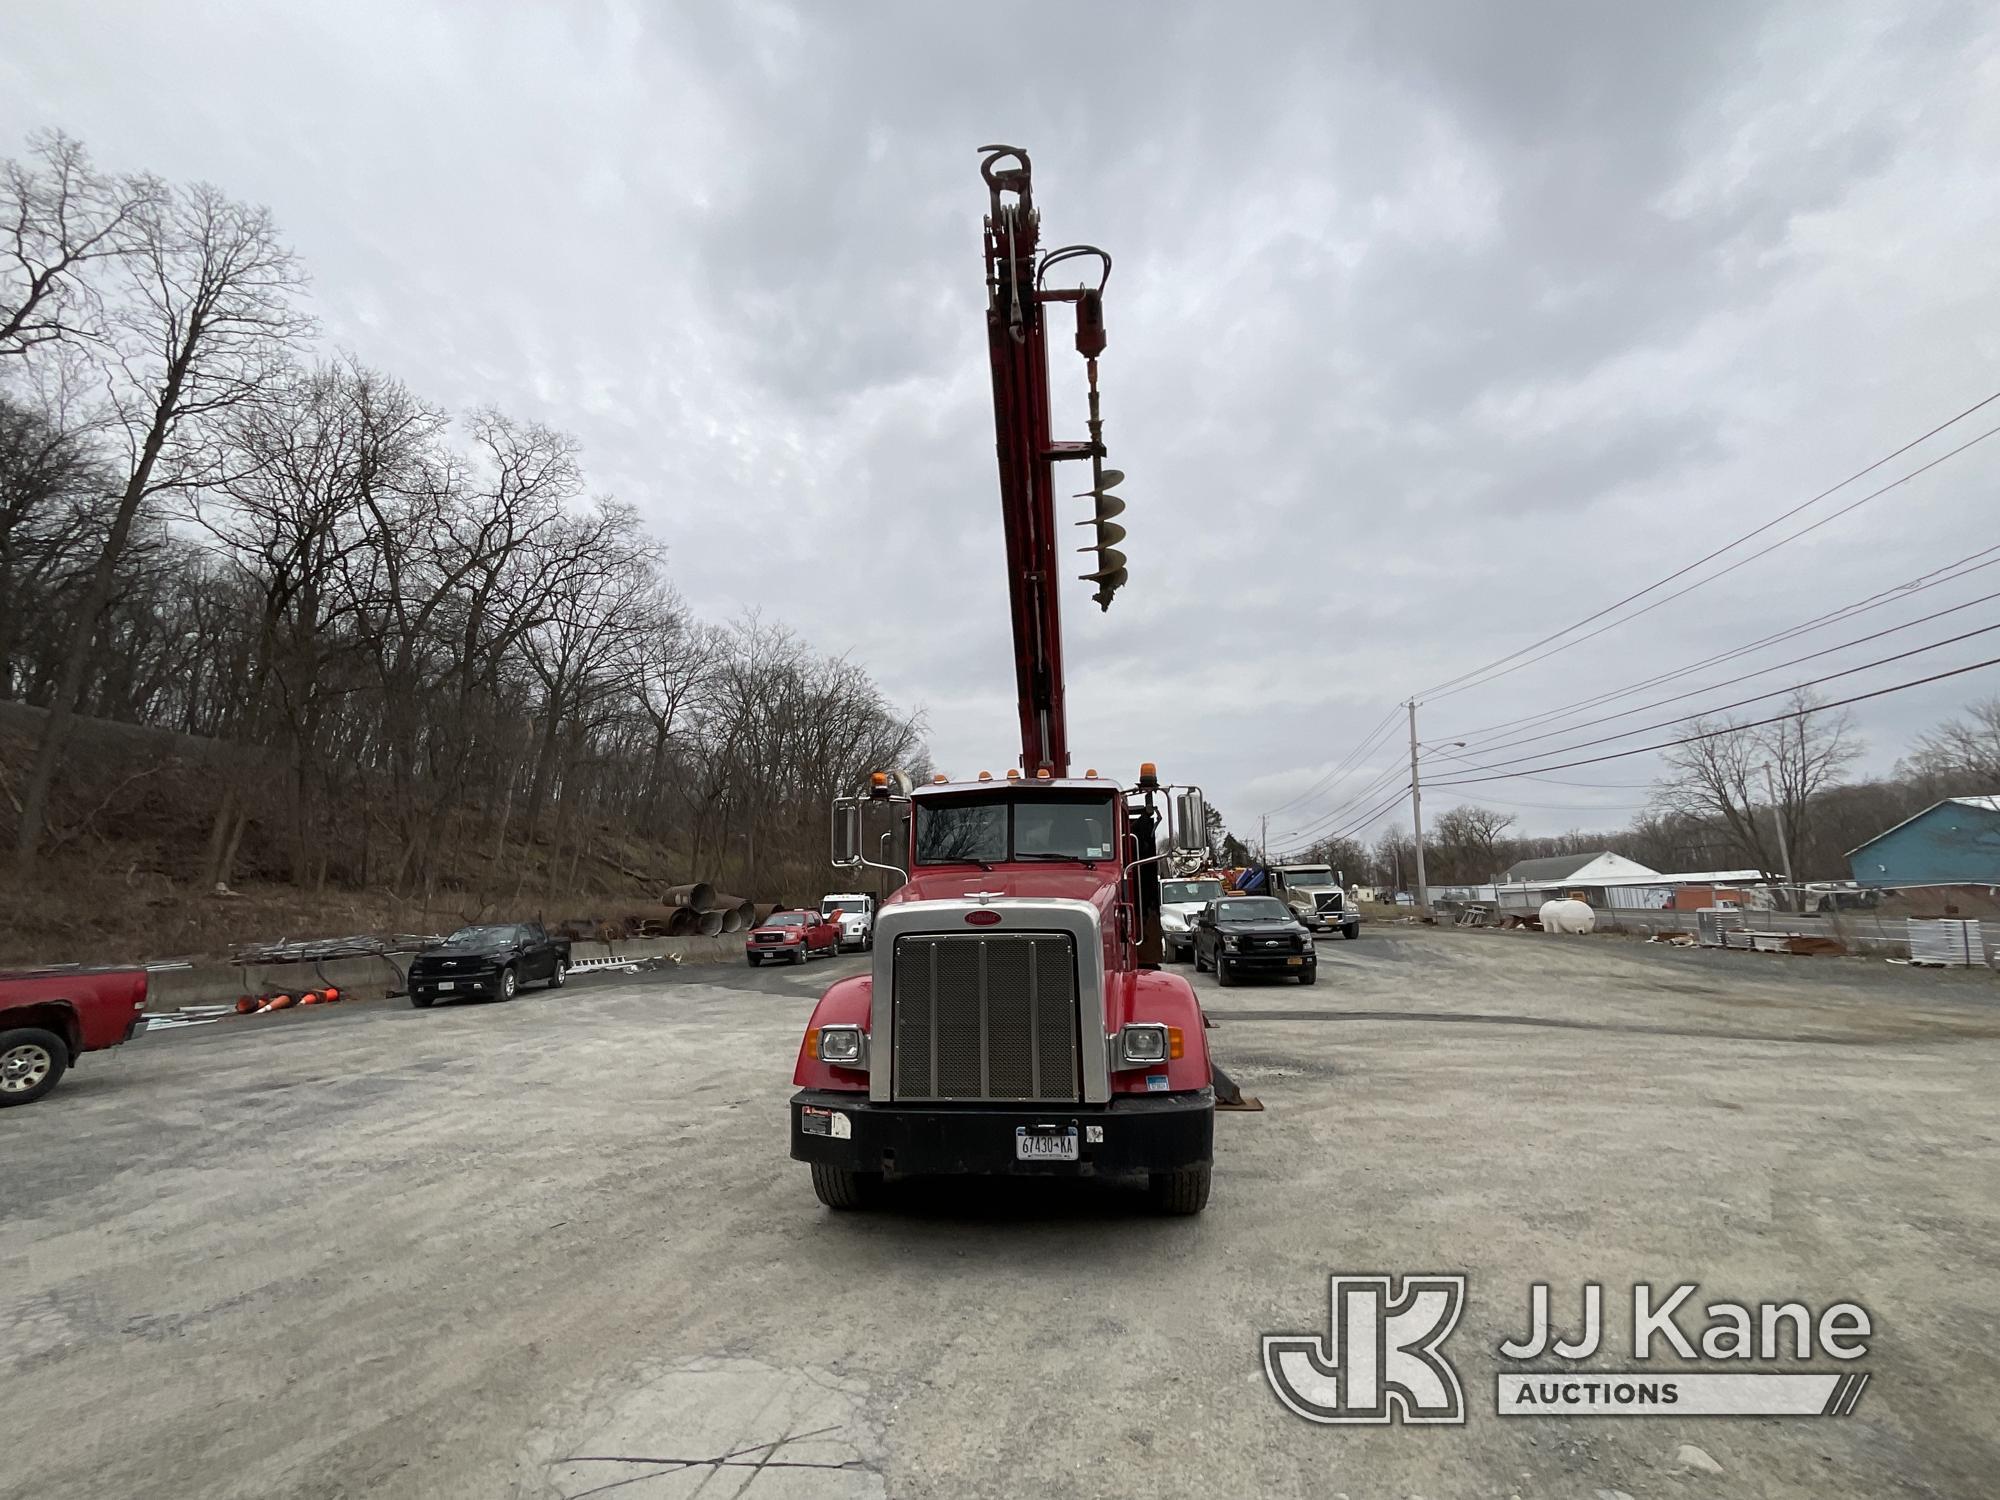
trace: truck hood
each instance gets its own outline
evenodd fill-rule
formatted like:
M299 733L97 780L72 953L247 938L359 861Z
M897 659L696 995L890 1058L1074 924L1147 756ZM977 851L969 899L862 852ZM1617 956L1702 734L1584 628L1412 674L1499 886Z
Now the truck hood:
M1118 868L1108 860L1092 868L1070 862L1004 863L985 871L977 866L928 867L916 872L908 884L885 900L884 906L919 900L967 899L975 892L1017 899L1075 899L1108 905L1116 893Z

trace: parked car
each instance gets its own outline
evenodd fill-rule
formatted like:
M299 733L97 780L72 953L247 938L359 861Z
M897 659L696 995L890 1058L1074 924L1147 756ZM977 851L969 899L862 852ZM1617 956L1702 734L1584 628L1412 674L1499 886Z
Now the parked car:
M142 1029L149 977L143 968L34 970L0 974L0 1107L31 1103L49 1093L83 1053L121 1045Z
M1168 962L1180 962L1193 956L1193 930L1203 908L1223 895L1223 886L1219 877L1202 876L1188 879L1163 879L1161 883L1161 906L1160 917L1163 947Z
M768 960L801 964L817 954L837 955L842 941L840 924L815 911L788 910L776 912L746 934L746 962L754 968Z
M861 951L871 950L873 945L873 904L866 894L841 893L825 895L820 904L821 911L830 920L837 922L841 929L840 948Z
M510 1001L524 984L543 982L553 989L563 986L570 961L570 940L550 935L538 922L469 925L451 934L443 943L425 949L412 960L407 977L411 1005L428 1009L439 997L477 996Z
M1194 934L1196 969L1213 969L1220 984L1228 986L1247 973L1295 978L1300 984L1313 984L1317 975L1313 937L1280 899L1268 896L1226 897L1203 909Z

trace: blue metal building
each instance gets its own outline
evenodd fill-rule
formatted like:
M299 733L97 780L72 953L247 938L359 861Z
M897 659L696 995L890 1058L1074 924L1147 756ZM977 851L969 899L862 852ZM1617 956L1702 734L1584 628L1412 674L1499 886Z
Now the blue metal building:
M1859 885L1890 888L1936 885L2000 886L2000 796L1953 797L1930 807L1847 853L1853 878Z

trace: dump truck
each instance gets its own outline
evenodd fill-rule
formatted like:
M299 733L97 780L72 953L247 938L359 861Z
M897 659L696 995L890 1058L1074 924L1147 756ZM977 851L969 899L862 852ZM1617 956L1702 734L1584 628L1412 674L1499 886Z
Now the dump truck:
M1161 1212L1198 1214L1209 1199L1216 1094L1201 1010L1187 978L1161 968L1161 869L1179 859L1196 869L1206 851L1207 807L1198 787L1168 784L1148 762L1128 781L1070 767L1063 679L1056 465L1088 465L1089 581L1103 609L1127 580L1117 471L1106 467L1097 377L1110 258L1092 245L1042 252L1027 153L1002 145L984 149L986 307L1021 744L1016 766L918 785L888 769L832 803L833 862L840 868L885 870L901 882L876 910L871 971L835 982L818 1001L795 1058L790 1154L809 1166L816 1196L832 1210L865 1208L888 1178L967 1174L1140 1175ZM1051 439L1045 316L1053 303L1072 303L1089 404L1086 441ZM1051 272L1081 263L1096 271L1095 285L1057 286ZM867 820L897 837L899 864L866 859L881 835Z

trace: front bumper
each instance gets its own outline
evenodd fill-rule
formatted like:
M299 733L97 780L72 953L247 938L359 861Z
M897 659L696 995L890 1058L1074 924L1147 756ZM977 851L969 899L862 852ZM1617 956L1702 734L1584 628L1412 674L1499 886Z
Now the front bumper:
M407 987L410 994L417 997L493 996L499 993L500 970L496 968L489 971L465 972L446 974L412 973L408 978Z
M1206 1089L1184 1093L1119 1096L1108 1105L1059 1104L1040 1108L1015 1105L918 1106L874 1103L859 1093L803 1089L794 1095L790 1107L791 1157L796 1160L897 1176L1006 1174L1072 1176L1163 1171L1210 1162L1213 1148L1214 1093ZM1077 1126L1078 1161L1016 1160L1016 1128L1063 1128ZM803 1124L807 1107L837 1115L831 1126L846 1135L807 1133Z
M1313 970L1316 965L1316 953L1253 952L1245 953L1231 953L1224 950L1218 952L1218 958L1227 963L1231 971L1238 974L1284 974L1295 975Z

